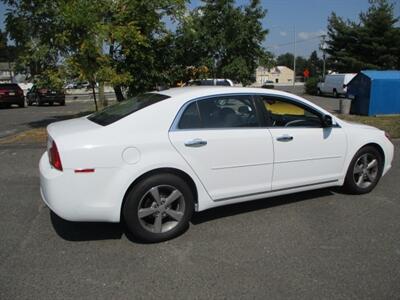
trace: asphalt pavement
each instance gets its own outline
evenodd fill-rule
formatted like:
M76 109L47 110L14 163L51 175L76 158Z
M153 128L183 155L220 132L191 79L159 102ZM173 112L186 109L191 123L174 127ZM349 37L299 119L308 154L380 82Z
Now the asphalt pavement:
M44 143L0 144L0 299L225 299L398 299L400 294L400 141L395 141L396 152L393 167L372 193L358 196L344 194L336 189L325 189L222 207L195 214L188 231L176 239L161 244L142 244L130 237L123 225L106 223L74 223L63 220L51 213L41 200L39 190L38 161L45 148ZM4 131L10 128L34 128L33 124L45 124L53 119L64 118L87 109L84 102L60 107L33 107L22 109L0 110L0 123Z
M92 112L94 109L94 105L92 101L73 101L71 102L67 102L65 106L60 106L56 104L52 105L38 106L35 105L22 108L15 106L10 107L12 108L0 107L0 138L18 133L25 130L42 127L54 122L66 119L78 114L83 114Z

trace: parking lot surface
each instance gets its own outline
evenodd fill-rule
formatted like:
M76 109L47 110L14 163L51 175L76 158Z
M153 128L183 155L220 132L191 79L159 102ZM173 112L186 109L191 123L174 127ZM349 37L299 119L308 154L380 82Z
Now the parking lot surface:
M46 147L41 143L0 144L0 299L151 299L155 298L174 299L252 298L261 299L394 299L400 296L400 141L396 140L394 166L370 194L357 196L344 194L335 189L326 189L227 206L195 214L189 230L178 238L161 244L142 244L131 238L122 225L105 223L73 223L63 220L51 213L41 200L39 190L38 161ZM19 119L40 121L40 117L65 116L53 106L37 112L31 107L32 114ZM2 128L11 128L3 120L0 115ZM87 109L76 107L76 112ZM64 107L71 109L75 104Z
M394 167L371 194L359 196L346 195L329 190L321 190L219 208L196 214L189 230L181 237L162 244L140 244L128 237L122 225L102 223L72 223L62 220L50 212L40 199L37 163L43 150L42 145L0 146L0 299L55 299L59 298L124 299L162 298L167 299L209 298L334 299L397 299L400 292L400 202L399 193L400 167L399 142L398 141Z
M36 105L23 108L19 108L15 106L10 108L0 107L0 138L7 136L26 130L46 126L47 124L65 119L79 113L83 113L93 111L94 106L92 101L76 101L72 102L67 102L65 106L54 105L52 106L47 105L38 107Z

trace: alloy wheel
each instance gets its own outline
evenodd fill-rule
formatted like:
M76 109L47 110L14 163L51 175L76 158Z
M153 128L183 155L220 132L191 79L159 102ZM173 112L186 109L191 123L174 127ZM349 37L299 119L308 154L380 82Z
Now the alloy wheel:
M353 173L353 177L354 181L358 187L363 188L367 188L376 181L379 172L378 159L374 155L369 153L365 153L359 157L354 165Z
M138 210L137 212L139 221L142 227L148 231L155 233L164 233L170 231L178 225L184 216L185 208L185 202L183 194L175 187L168 185L159 185L152 188L146 192L139 202Z

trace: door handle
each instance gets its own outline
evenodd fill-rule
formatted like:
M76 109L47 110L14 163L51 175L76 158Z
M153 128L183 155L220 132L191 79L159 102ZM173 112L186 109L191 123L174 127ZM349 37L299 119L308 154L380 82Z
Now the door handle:
M184 143L186 147L201 147L207 145L207 141L203 140L199 138L197 138L192 140L191 140Z
M276 138L279 141L286 142L291 141L293 140L293 136L292 136L285 134L281 136Z

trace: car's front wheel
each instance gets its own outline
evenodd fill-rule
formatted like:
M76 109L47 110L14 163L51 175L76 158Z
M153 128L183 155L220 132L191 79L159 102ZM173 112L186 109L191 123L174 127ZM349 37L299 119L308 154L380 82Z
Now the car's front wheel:
M193 194L189 186L183 179L176 175L172 174L157 174L140 181L129 191L123 207L123 214L124 220L128 228L133 235L141 240L149 242L159 242L174 238L184 232L187 228L194 209L194 203Z
M375 147L371 146L367 146L362 148L357 152L352 161L347 172L345 180L344 187L348 192L355 194L363 194L372 191L378 182L382 174L383 168L383 158L379 151Z

